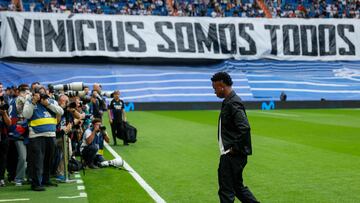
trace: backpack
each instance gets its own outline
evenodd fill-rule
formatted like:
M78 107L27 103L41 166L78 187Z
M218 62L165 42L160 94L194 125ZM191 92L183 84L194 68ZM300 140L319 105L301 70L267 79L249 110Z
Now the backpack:
M137 140L137 129L133 126L128 123L129 122L124 122L125 136L127 136L127 139L129 143L135 143Z
M68 171L71 173L77 171L79 171L84 168L82 163L74 158L75 157L71 157L68 162Z

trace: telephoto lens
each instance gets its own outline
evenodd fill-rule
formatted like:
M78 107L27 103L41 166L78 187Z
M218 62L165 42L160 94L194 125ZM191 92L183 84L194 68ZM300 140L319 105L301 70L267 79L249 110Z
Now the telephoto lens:
M68 90L70 91L66 91L65 94L70 97L80 96L78 97L82 98L86 95L85 91L80 91Z
M80 91L82 91L84 88L84 86L82 82L72 82L74 83L67 84L67 90Z
M66 91L70 90L77 91L82 91L84 88L84 86L82 82L75 82L67 84L50 85L49 84L49 89L52 90L57 90L57 91L61 90Z
M101 167L105 167L112 166L118 168L123 167L124 165L124 163L123 159L119 158L114 158L116 159L105 161L104 161L100 163Z
M102 90L101 95L109 98L113 98L113 92L103 91Z

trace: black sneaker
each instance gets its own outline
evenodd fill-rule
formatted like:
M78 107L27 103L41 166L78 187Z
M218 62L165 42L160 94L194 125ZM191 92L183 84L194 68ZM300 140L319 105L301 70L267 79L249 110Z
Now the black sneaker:
M31 190L36 191L45 191L46 190L45 187L41 186L31 186Z
M97 167L97 166L93 164L89 164L88 167L92 169L98 169L100 167Z

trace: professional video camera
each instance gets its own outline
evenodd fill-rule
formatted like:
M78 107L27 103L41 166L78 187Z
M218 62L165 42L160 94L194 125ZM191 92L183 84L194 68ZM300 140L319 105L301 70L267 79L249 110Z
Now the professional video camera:
M56 90L57 91L61 91L61 90L66 92L66 91L70 90L77 91L82 91L84 88L84 86L82 82L71 82L73 83L65 84L51 85L50 83L48 86L49 90L52 91Z

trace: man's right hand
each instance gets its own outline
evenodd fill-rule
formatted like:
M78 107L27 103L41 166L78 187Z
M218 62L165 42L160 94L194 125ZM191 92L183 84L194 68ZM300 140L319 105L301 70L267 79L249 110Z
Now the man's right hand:
M111 119L109 121L111 125L113 122L113 120Z
M40 100L40 94L39 93L35 93L32 98L32 104L36 105L35 104Z

